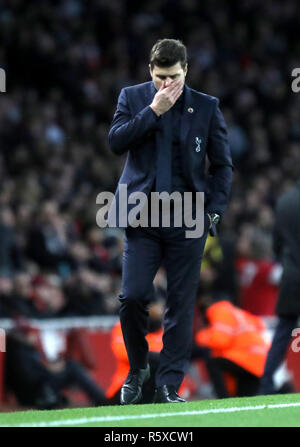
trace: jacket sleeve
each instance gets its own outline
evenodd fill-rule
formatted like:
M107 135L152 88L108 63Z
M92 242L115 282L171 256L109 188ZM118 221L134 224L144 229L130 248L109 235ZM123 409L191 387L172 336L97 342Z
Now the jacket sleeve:
M113 152L118 155L122 155L138 142L146 133L153 129L159 120L160 119L151 108L149 104L143 109L133 118L129 109L126 89L122 89L118 101L117 107L110 129L108 138L110 147Z
M208 183L209 188L208 195L207 211L217 213L222 216L228 204L231 187L233 172L233 166L227 134L227 130L223 115L219 107L219 101L216 97L215 106L210 127L208 142L208 148L207 153L210 163Z
M213 327L203 329L198 332L196 336L196 343L200 346L209 348L214 349L225 349L230 347L232 343L232 336L231 334Z
M207 317L209 321L209 327L201 330L197 333L196 338L196 343L203 347L207 347L213 349L221 349L219 350L230 348L234 340L234 327L232 324L232 317L230 313L214 309L208 309L207 313Z

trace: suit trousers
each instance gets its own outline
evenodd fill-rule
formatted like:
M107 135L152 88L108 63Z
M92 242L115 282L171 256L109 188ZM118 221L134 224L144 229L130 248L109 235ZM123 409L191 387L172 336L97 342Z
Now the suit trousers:
M155 380L156 386L173 385L178 389L189 365L192 347L192 334L195 303L200 277L201 262L208 231L208 224L206 220L203 236L196 238L185 238L185 226L178 228L155 228L129 227L125 230L124 243L122 285L122 292L119 296L120 306L120 321L131 370L145 368L148 362L148 344L146 338L148 322L148 313L147 306L153 297L153 280L160 266L164 266L167 277L167 297L164 323L163 348L161 352Z
M298 316L294 315L289 316L279 316L279 320L275 331L270 349L267 356L263 377L261 379L259 391L259 394L263 395L268 394L274 394L276 391L273 379L274 374L281 364L284 361L289 344L291 340L292 334L293 329L297 327Z

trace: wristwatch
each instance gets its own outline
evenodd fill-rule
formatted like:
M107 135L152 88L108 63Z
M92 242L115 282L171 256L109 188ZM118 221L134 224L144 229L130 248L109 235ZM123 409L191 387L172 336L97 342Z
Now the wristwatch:
M213 224L218 224L220 220L220 215L216 213L207 213L210 221L210 227L208 228L211 228Z

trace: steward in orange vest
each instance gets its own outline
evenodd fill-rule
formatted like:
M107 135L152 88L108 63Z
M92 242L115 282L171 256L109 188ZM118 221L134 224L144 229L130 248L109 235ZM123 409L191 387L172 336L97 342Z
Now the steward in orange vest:
M211 349L211 357L214 364L218 366L222 373L226 373L227 383L223 391L220 391L218 397L228 397L231 395L243 396L256 395L260 378L263 373L269 345L265 338L266 327L262 318L249 313L238 308L228 301L223 300L209 305L206 309L206 317L208 321L208 327L201 330L196 334L195 339L197 345L203 347Z

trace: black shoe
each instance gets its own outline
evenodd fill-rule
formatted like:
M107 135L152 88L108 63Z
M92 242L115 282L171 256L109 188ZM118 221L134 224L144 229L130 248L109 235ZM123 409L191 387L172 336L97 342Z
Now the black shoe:
M120 401L121 405L132 404L136 404L142 401L142 389L143 383L150 379L150 366L148 365L146 369L141 369L130 371L124 384L121 389Z
M176 387L171 385L164 385L162 386L157 388L155 392L154 401L154 403L179 403L186 402L185 400L180 397L179 396L176 391Z

